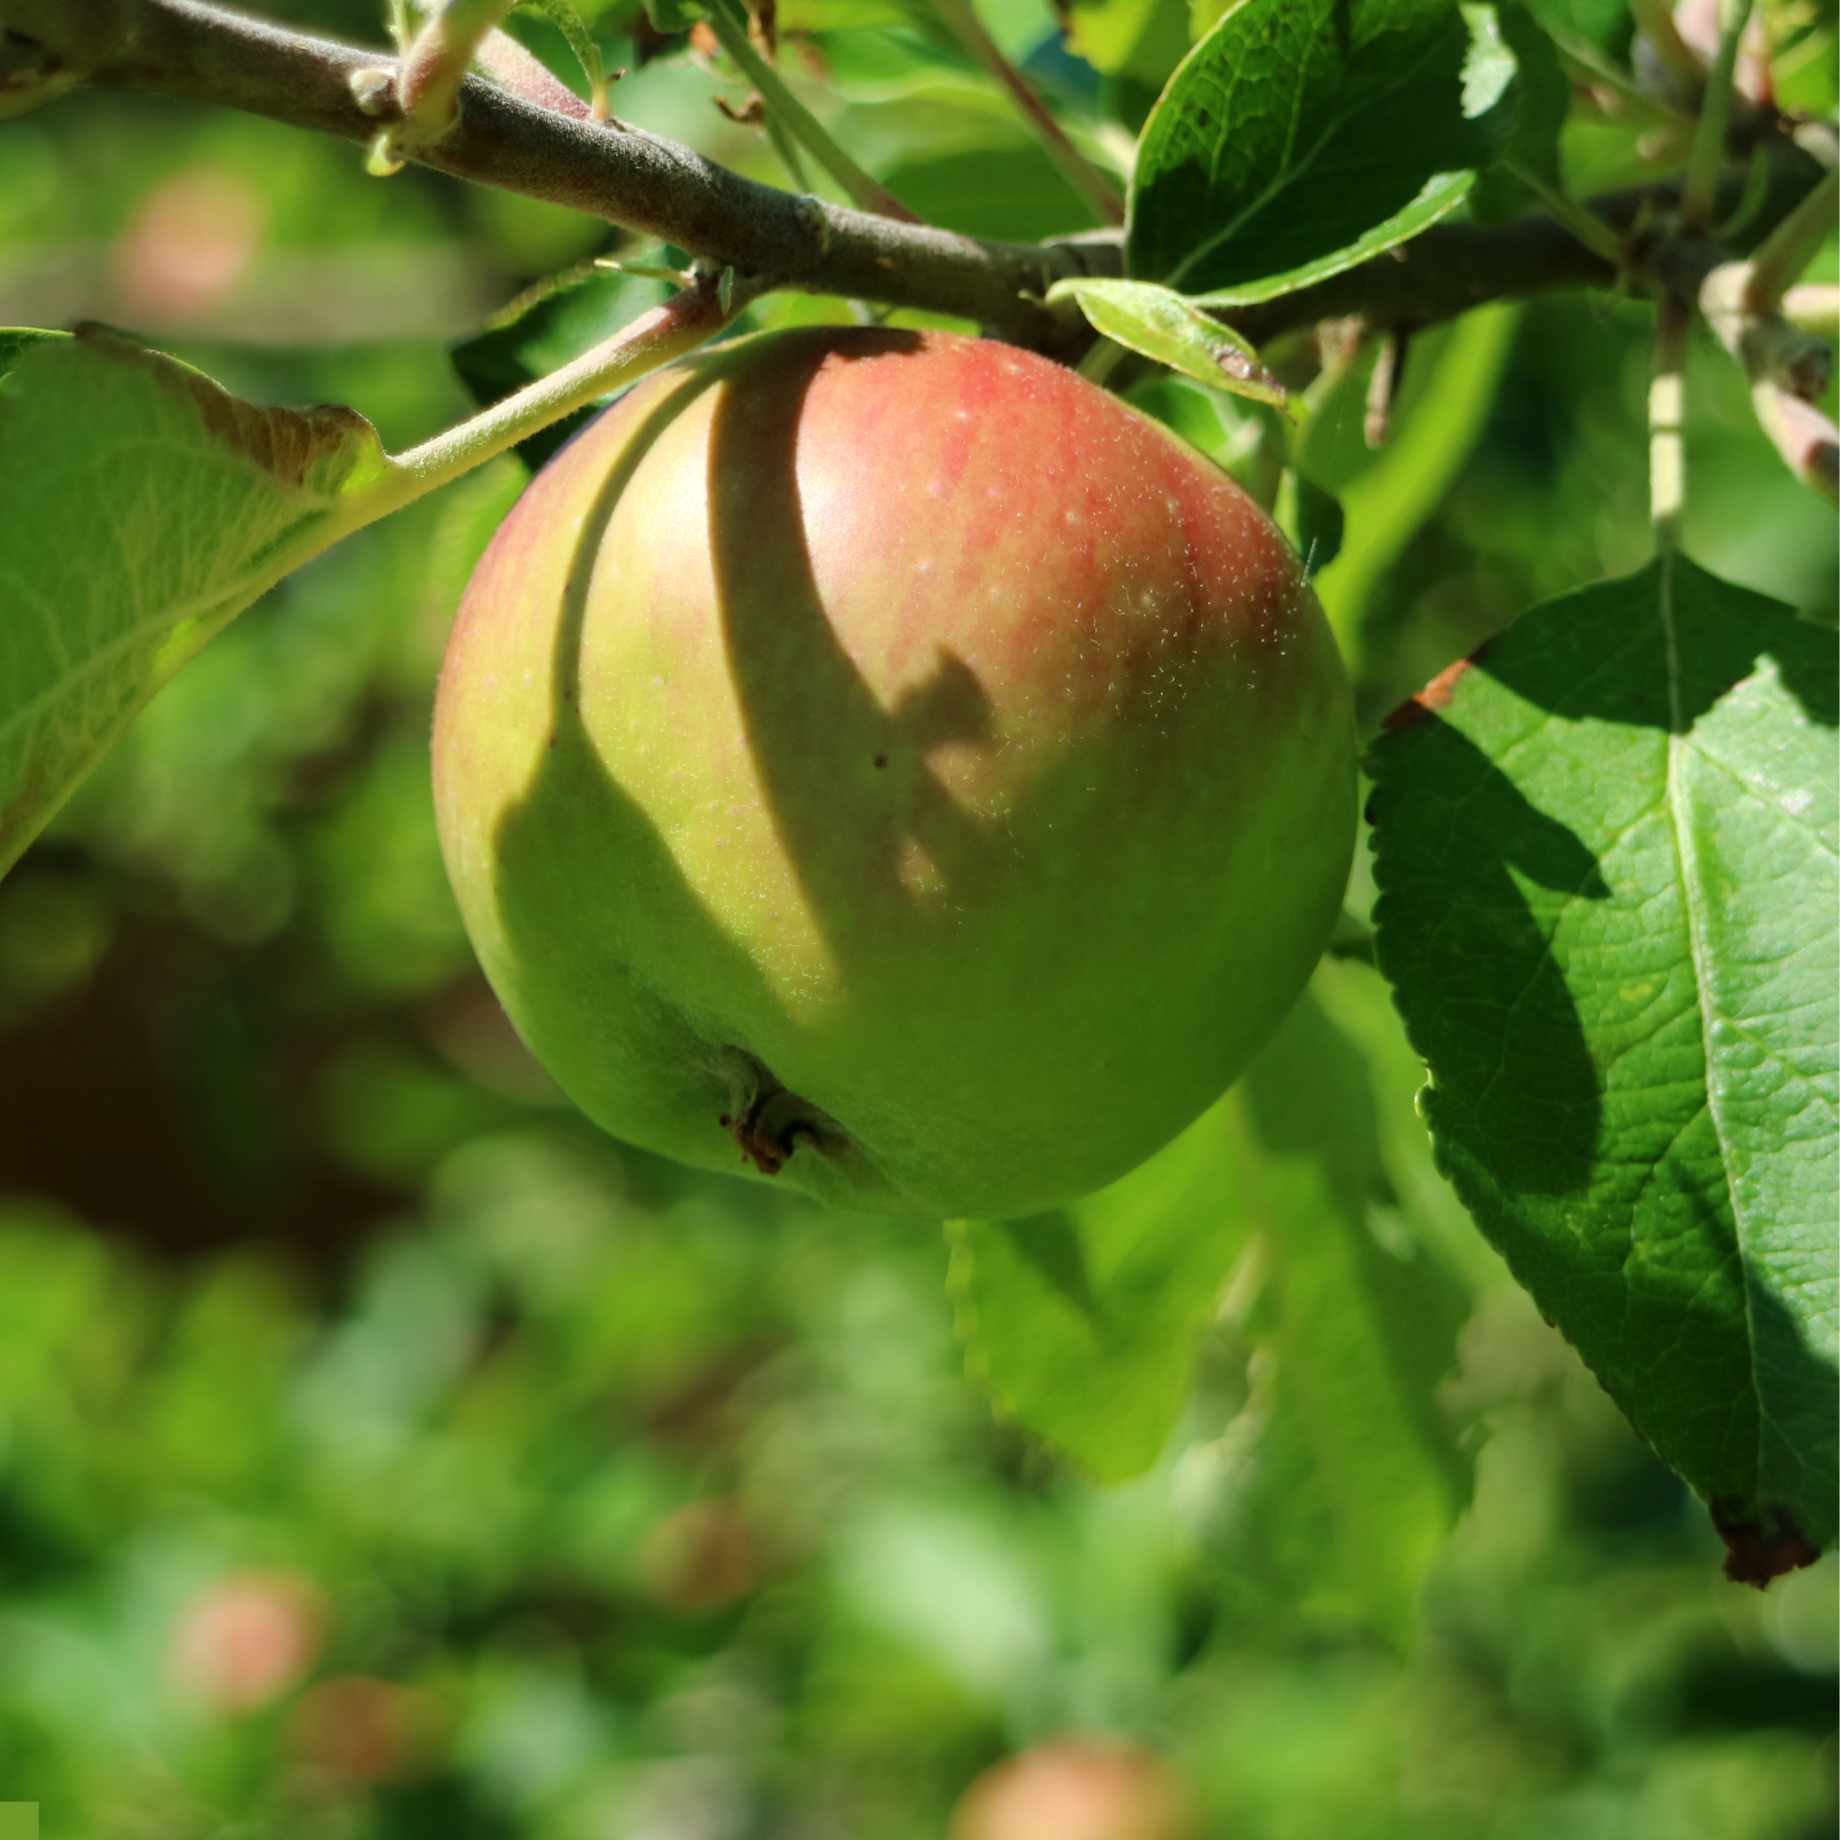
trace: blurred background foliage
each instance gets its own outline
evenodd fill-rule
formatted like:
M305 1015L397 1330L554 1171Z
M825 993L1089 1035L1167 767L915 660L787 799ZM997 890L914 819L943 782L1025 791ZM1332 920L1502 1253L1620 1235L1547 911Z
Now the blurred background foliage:
M1384 1230L1439 1250L1468 1316L1441 1406L1476 1462L1474 1493L1403 1644L1309 1592L1295 1546L1322 1504L1279 1415L1264 1416L1243 1313L1223 1312L1186 1425L1155 1474L1099 1491L990 1418L954 1351L939 1238L907 1224L811 1213L759 1188L689 1175L601 1138L572 1114L515 1042L473 965L440 870L426 783L433 674L460 583L523 476L508 460L290 578L178 678L0 891L0 1799L42 1800L48 1836L532 1836L536 1840L885 1840L941 1835L979 1774L1071 1731L1144 1763L1199 1836L1814 1840L1834 1831L1836 1568L1831 1560L1760 1595L1726 1586L1705 1514L1651 1458L1432 1185L1399 1195ZM398 446L466 411L447 349L528 284L618 242L586 219L411 172L379 185L348 148L241 117L114 95L78 98L0 131L0 322L123 324L258 400L351 402ZM1335 455L1361 411L1357 377L1317 424L1348 527L1321 586L1344 636L1358 635L1369 702L1395 698L1532 602L1642 559L1646 313L1607 297L1544 300L1423 342L1389 449ZM792 50L854 151L928 216L978 232L1029 237L1082 227L1081 207L955 54L859 0L786 1L781 20L824 29ZM1726 359L1695 354L1690 552L1721 572L1817 613L1836 601L1832 524L1785 482ZM1063 49L1044 6L1016 3L988 16L1096 148L1128 136L1151 98L1164 8L1075 8L1093 68ZM643 63L622 7L603 8L619 113L773 180L767 143L711 107L712 75L681 58ZM1237 468L1260 435L1188 385L1158 382L1137 398ZM370 0L266 10L374 38ZM1620 180L1632 149L1597 130L1571 156ZM847 317L847 304L786 301L764 315ZM1578 27L1614 41L1622 9L1597 7ZM1406 1131L1410 1089L1375 1081Z

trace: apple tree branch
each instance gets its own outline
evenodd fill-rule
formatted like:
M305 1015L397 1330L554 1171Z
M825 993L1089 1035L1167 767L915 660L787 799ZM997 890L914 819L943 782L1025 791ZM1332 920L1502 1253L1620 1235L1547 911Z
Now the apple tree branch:
M1115 229L1029 245L980 239L754 182L676 142L619 120L600 121L468 75L458 88L457 111L439 136L400 150L425 167L582 211L739 271L752 289L787 288L959 315L1016 342L1058 352L1079 347L1087 338L1068 310L1049 310L1041 298L1061 278L1122 273L1122 237ZM392 54L292 29L201 0L1 0L0 114L84 82L225 106L368 146L399 102ZM1614 287L1629 277L1551 218L1535 216L1502 225L1438 224L1404 246L1307 289L1222 316L1256 344L1327 318L1357 315L1371 327L1413 330L1490 301L1562 289ZM1625 233L1678 198L1664 186L1589 201L1593 214ZM1661 250L1649 271L1681 265L1693 290L1720 257L1709 242L1692 251ZM1758 237L1799 199L1820 169L1800 155L1807 173L1786 174L1780 203L1759 215Z

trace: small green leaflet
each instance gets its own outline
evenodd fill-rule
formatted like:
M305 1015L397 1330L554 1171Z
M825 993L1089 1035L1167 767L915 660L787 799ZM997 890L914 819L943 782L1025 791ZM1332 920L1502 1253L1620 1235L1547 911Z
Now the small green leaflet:
M0 833L0 874L7 869L156 689L230 619L329 538L319 536L341 496L381 475L384 455L368 422L346 408L263 409L236 399L189 367L107 333L88 331L75 338L6 335L13 361L0 384Z
M1130 201L1126 267L1133 274L1216 304L1243 304L1273 297L1351 267L1417 234L1461 203L1512 130L1517 104L1514 61L1486 6L1460 9L1452 0L1244 0L1225 14L1176 71L1142 134Z
M1283 408L1288 392L1261 363L1252 345L1171 289L1150 283L1110 279L1069 279L1056 283L1046 296L1050 304L1073 298L1095 331L1182 374L1211 386Z
M1808 1560L1835 1540L1840 1342L1836 1293L1836 1194L1840 1187L1840 848L1836 836L1836 689L1832 634L1675 556L1532 610L1374 751L1378 955L1432 1079L1423 1103L1441 1163L1489 1238L1642 1434L1706 1501L1730 1549L1729 1574L1757 1583Z

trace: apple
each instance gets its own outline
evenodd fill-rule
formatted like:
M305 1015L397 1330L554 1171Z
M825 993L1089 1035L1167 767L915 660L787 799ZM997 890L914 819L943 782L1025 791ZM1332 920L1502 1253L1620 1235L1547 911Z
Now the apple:
M1333 639L1293 551L1242 489L1173 435L1062 366L991 340L890 330L818 328L737 340L645 380L555 456L514 507L470 579L442 667L433 741L437 818L448 872L485 972L535 1055L580 1108L615 1136L694 1165L758 1175L838 1205L931 1217L1030 1214L1118 1178L1173 1136L1229 1085L1299 992L1328 937L1352 858L1356 751L1350 695Z
M1035 1747L989 1769L970 1786L954 1812L950 1840L1182 1840L1193 1833L1189 1800L1176 1776L1154 1756L1118 1741L1069 1737Z
M187 1605L174 1631L168 1657L170 1675L187 1697L219 1713L237 1715L257 1711L293 1688L312 1668L323 1644L327 1607L318 1589L302 1575L287 1571L246 1571L218 1579Z

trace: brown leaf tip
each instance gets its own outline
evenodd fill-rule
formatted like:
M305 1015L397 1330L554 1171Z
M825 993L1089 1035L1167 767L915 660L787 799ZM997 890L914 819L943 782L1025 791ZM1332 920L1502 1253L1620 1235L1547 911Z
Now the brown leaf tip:
M1727 1550L1724 1572L1728 1580L1764 1589L1775 1578L1818 1561L1820 1549L1805 1536L1786 1512L1773 1511L1753 1520L1736 1518L1742 1510L1715 1504L1710 1512Z
M1391 733L1412 727L1431 713L1441 712L1453 701L1457 682L1482 656L1480 647L1477 652L1454 661L1440 672L1417 693L1393 710L1383 721L1382 727Z

